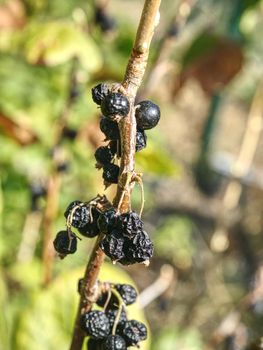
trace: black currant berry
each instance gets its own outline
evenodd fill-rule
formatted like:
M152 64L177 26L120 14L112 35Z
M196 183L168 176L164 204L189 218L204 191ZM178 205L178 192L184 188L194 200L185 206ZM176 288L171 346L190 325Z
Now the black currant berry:
M160 119L160 110L158 106L152 102L150 101L142 101L136 106L135 115L138 129L145 130L147 130L155 127L158 123Z
M71 140L73 140L77 137L78 131L74 129L68 127L64 127L63 130L62 134L63 138Z
M110 233L113 229L115 227L117 218L116 211L114 208L112 208L106 211L101 214L100 215L97 222L100 232L105 234Z
M67 220L70 215L71 217L71 218L70 222L72 226L79 229L83 227L88 223L90 219L89 214L87 207L83 202L76 200L69 204L64 214L64 215Z
M82 328L91 338L96 339L103 339L107 337L109 335L110 331L110 324L108 318L104 312L95 310L87 313L84 313L81 317L80 323Z
M98 164L99 165L103 166L110 163L113 159L114 155L112 152L110 147L106 146L105 147L101 146L96 150L94 155L96 160Z
M115 301L114 308L110 308L106 310L106 314L109 320L111 332L113 327L113 326L119 311L118 308L118 302L117 298L114 298ZM118 326L123 327L125 323L127 320L127 316L125 311L123 307L120 314L119 322L118 320Z
M90 338L89 337L87 344L87 350L104 350L104 340L98 340Z
M143 226L143 223L139 216L136 212L132 211L126 213L124 213L118 216L117 221L117 226L124 236L126 236L130 238L134 237L138 232L142 230Z
M135 146L136 152L137 152L145 148L146 148L147 142L147 138L146 133L142 130L137 130L136 135L136 148Z
M53 242L54 248L59 254L63 255L72 254L76 252L77 248L77 241L76 237L70 234L69 235L67 231L61 231L57 233L57 234L54 241Z
M87 206L87 211L92 214L89 217L89 221L83 226L77 229L83 236L90 238L92 238L96 236L100 233L100 231L97 224L97 221L101 213L96 207L92 206Z
M57 168L57 172L61 173L65 173L69 171L70 167L70 166L69 162L65 161L62 162L58 163L60 164L57 164L56 170Z
M109 91L109 89L108 84L104 83L101 83L96 86L92 88L92 98L95 103L99 105L101 105L102 100L108 95Z
M71 102L73 102L79 97L80 93L79 89L75 84L71 89L70 91L69 98Z
M113 183L117 184L118 182L118 178L120 169L119 166L118 166L114 164L108 164L103 167L103 179L108 183Z
M147 337L147 330L146 326L142 323L138 321L134 320L131 320L126 322L122 330L122 335L126 342L127 346L137 345L140 341L145 340Z
M112 335L108 336L104 344L104 349L107 350L126 350L127 348L125 340L122 337L118 335Z
M130 285L126 284L116 284L114 288L117 290L121 297L123 301L126 305L130 305L134 303L135 302L137 297L137 293L134 287Z
M98 7L95 10L95 22L100 28L102 32L106 33L112 31L116 26L116 21L106 13L104 8Z
M132 240L132 244L129 244L127 255L128 258L138 263L148 261L153 255L153 244L148 235L146 231L140 231L140 232L136 234Z
M125 257L123 250L124 244L124 238L119 232L119 231L114 230L116 231L112 231L110 235L105 236L100 243L100 247L108 257L110 257L112 261L117 261Z
M100 127L101 131L105 134L107 140L118 140L120 139L120 135L118 126L117 122L116 122L104 117L102 117L100 123Z
M108 118L112 119L116 116L122 116L122 117L126 116L129 112L130 108L130 104L128 98L123 95L119 93L110 93L102 100L101 105L101 110L103 115Z

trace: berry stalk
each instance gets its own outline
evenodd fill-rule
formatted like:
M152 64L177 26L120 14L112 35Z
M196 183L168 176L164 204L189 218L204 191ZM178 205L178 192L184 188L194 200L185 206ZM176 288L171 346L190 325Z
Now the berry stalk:
M136 95L144 74L148 58L150 44L154 31L159 13L159 7L162 0L145 0L145 2L140 21L133 49L127 67L124 79L121 88L129 100L131 106L133 106ZM121 160L117 191L114 201L114 207L119 209L120 212L125 212L129 210L130 206L130 197L133 184L132 179L134 172L134 160L136 141L136 124L134 107L131 107L128 116L122 119L119 123L121 142ZM104 260L105 255L98 245L102 237L99 236L95 245L85 272L78 311L75 324L70 350L81 350L85 336L85 332L81 329L80 324L81 315L91 309L96 297L96 283L100 269Z

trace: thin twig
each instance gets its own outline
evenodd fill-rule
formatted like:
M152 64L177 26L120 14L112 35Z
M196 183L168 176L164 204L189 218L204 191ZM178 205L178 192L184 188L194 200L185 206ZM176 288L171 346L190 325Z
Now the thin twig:
M135 143L136 137L136 124L133 105L137 91L141 83L146 67L149 51L150 43L153 35L157 17L161 0L145 0L144 6L134 45L122 85L126 94L129 99L131 107L130 113L119 123L120 127L121 141L121 158L119 182L117 189L117 193L114 200L115 209L119 207L121 212L125 212L129 209L132 184L130 184L134 170ZM105 256L99 247L100 235L95 245L86 270L83 282L84 286L82 289L79 306L76 319L70 350L81 350L84 340L85 334L80 327L80 318L82 313L90 310L94 301L92 297L94 294L98 275Z

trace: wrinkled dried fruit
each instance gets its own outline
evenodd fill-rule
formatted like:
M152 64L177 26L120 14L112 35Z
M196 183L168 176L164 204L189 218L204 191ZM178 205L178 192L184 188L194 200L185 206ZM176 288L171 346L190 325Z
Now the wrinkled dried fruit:
M105 338L109 335L110 331L110 324L108 318L104 312L95 310L87 313L84 313L81 317L80 323L82 328L86 333L88 335L92 338L95 339L101 339Z
M134 320L131 320L126 322L124 326L121 334L124 338L126 342L127 346L136 345L141 341L146 339L147 337L147 330L146 326L142 323L138 321Z
M116 115L124 117L128 114L130 109L130 105L129 101L126 96L125 96L120 93L109 93L103 100L102 98L101 106L101 110L103 115L108 118L113 120Z

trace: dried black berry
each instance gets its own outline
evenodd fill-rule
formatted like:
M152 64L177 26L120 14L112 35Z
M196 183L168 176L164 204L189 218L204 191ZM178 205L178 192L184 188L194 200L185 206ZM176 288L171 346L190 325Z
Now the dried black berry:
M104 350L104 340L100 340L89 338L88 342L87 343L87 350Z
M153 255L153 244L148 235L146 231L141 231L135 235L133 239L131 244L129 244L128 248L127 257L132 261L134 261L138 263L148 261Z
M102 100L107 96L109 92L109 88L107 84L106 83L103 83L99 84L93 88L92 89L92 98L95 103L99 105L101 105Z
M83 202L76 200L69 204L64 214L65 218L68 219L68 217L72 215L72 217L70 221L72 226L79 229L84 227L89 221L90 220L89 213L87 206Z
M144 131L142 130L137 130L136 135L136 152L137 152L145 148L147 144L147 137Z
M100 123L100 129L105 135L107 140L118 140L120 139L120 135L118 126L117 122L116 122L104 117L102 117Z
M99 217L97 223L101 233L105 233L106 234L111 232L116 225L117 216L116 214L116 210L113 208L110 209L102 213Z
M142 101L136 106L135 115L138 129L145 130L151 129L157 125L160 119L160 110L158 106L152 102L150 101Z
M77 241L76 237L71 234L69 235L67 231L61 231L59 232L58 232L54 241L53 242L54 248L58 253L63 255L72 254L76 252L77 248Z
M87 206L87 210L90 215L89 216L89 221L83 227L79 228L78 229L78 230L83 236L91 238L96 236L98 235L100 231L97 224L97 221L101 213L96 207L92 206Z
M142 323L138 321L134 320L131 320L126 322L124 326L121 334L124 338L126 342L127 346L137 345L140 341L145 340L147 337L147 330L146 326Z
M65 173L69 171L70 167L70 166L69 162L65 161L63 161L59 163L56 168L59 173Z
M116 25L116 21L110 16L106 13L104 8L98 7L95 10L95 22L100 28L102 32L106 33L115 29Z
M177 37L178 36L179 28L177 24L175 23L173 23L168 30L167 35L168 39L169 38Z
M108 318L104 312L95 310L87 313L84 313L81 317L80 323L82 328L91 338L96 339L101 339L105 338L109 335L110 331L110 324Z
M118 166L114 164L108 164L103 167L103 179L108 183L118 183L118 178L120 169L119 166Z
M124 236L126 236L130 238L134 237L138 232L142 230L143 226L143 223L139 216L136 212L132 211L125 213L118 216L117 221L117 226Z
M126 350L127 348L125 340L120 336L118 335L110 335L106 340L104 344L104 349L107 350Z
M120 259L124 258L124 254L123 250L124 244L124 237L116 230L111 232L111 234L104 237L102 241L100 242L100 246L101 248L107 256L111 258L111 260L116 261L120 260Z
M96 160L98 164L102 166L108 164L113 160L114 154L111 150L110 147L104 146L106 147L100 146L96 151L94 155Z
M73 140L77 137L78 131L74 129L68 127L64 127L63 130L62 134L63 138L71 140Z
M130 108L130 104L127 98L123 95L119 93L110 93L102 100L101 105L101 110L103 115L113 120L115 116L122 116L122 117L126 116L129 112Z
M72 102L73 102L79 97L80 93L79 89L75 84L71 89L70 91L69 98L71 101Z
M126 305L130 305L134 303L135 302L137 297L137 293L134 287L130 285L126 284L116 284L115 287L116 291L117 290L121 297L123 301Z
M42 185L38 183L33 183L31 186L31 209L32 211L36 211L40 209L40 199L46 195L46 188Z
M118 314L118 302L116 297L115 300L115 305L117 305L113 308L110 308L106 310L106 314L109 320L111 332L116 318ZM120 314L119 322L118 320L118 325L122 328L127 320L127 316L125 311L123 307Z

